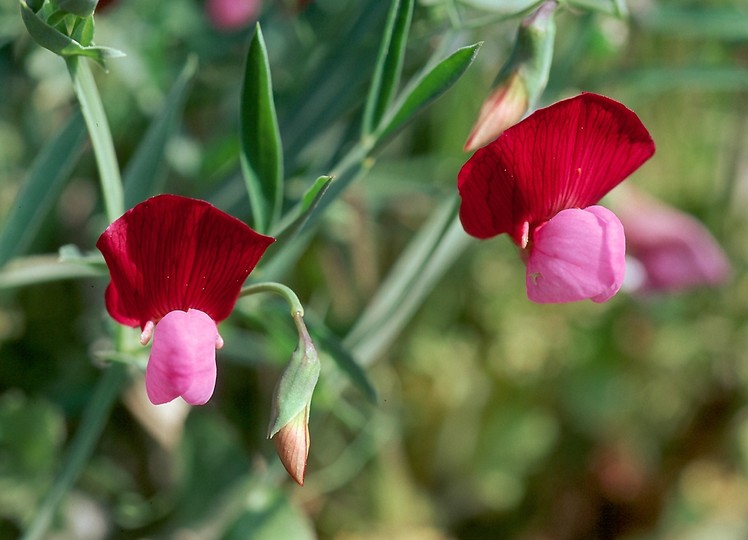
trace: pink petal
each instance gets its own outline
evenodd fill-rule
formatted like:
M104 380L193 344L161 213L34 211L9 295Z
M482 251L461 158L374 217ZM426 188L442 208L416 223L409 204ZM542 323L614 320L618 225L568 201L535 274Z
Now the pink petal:
M172 195L161 195L140 203L110 225L99 238L97 246L103 254L110 271L111 281L106 296L107 309L113 318L123 324L143 327L149 321L156 321L173 310L200 309L218 323L229 316L245 280L273 239L255 232L242 222L203 201Z
M261 10L262 4L260 0L207 0L205 8L209 18L216 28L226 30L230 30L244 27L259 16Z
M458 186L462 200L459 216L467 233L479 238L486 238L507 232L520 244L522 224L529 222L531 230L566 208L584 208L593 204L634 171L654 153L654 144L648 132L636 115L622 104L601 95L585 93L538 110L524 120L504 131L495 141L477 151L459 171Z
M620 288L623 281L625 269L625 241L623 227L617 217L609 210L600 206L592 206L585 209L573 209L563 210L546 223L536 229L533 243L527 263L526 279L527 295L530 300L539 303L561 303L589 299L600 303L611 298Z
M731 270L729 261L715 239L701 223L692 217L641 193L630 191L619 206L619 215L626 231L629 254L640 262L644 270L644 278L640 287L641 291L674 291L702 285L716 285L725 281L729 276Z
M216 324L211 317L199 310L191 309L187 312L177 310L169 313L156 325L150 357L146 369L146 391L151 402L155 404L166 403L180 396L190 404L201 405L207 402L213 394L216 378L215 348L218 335Z
M491 142L506 129L519 121L528 109L528 90L519 73L515 72L496 88L491 93L481 106L478 118L464 146L464 151L472 151Z

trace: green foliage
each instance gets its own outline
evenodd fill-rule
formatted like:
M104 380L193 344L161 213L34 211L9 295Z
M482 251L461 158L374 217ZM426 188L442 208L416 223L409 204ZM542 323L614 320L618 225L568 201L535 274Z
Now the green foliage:
M413 0L393 0L390 9L378 57L364 111L363 122L363 136L370 135L376 128L396 93L401 74L407 41L413 10Z
M268 57L261 29L258 23L247 54L247 59L242 90L240 131L242 144L242 166L252 209L254 228L261 232L269 231L279 218L283 196L283 163L282 148L275 109Z
M5 218L0 234L0 269L14 256L23 254L33 240L58 198L79 156L83 143L85 132L81 115L74 115L55 138L51 139L34 161L12 205L10 214Z
M29 6L25 0L19 0L22 18L28 32L38 44L54 53L64 57L71 57L80 56L87 57L95 61L105 68L105 61L110 58L115 58L123 56L122 52L112 48L92 45L93 24L91 16L87 22L76 22L73 35L69 36L44 19ZM54 14L49 18L54 19Z
M228 31L208 21L202 2L131 0L93 14L91 1L19 0L20 11L0 6L0 73L4 79L0 122L0 538L81 538L75 524L84 519L103 538L242 538L362 538L743 538L748 530L748 445L746 345L748 341L746 217L743 188L746 130L745 9L735 0L657 0L646 5L618 0L559 1L553 62L541 106L583 90L605 93L634 109L653 134L658 150L652 161L629 181L699 218L722 242L733 264L733 277L722 287L646 297L623 291L609 303L542 306L528 303L523 289L524 269L513 245L503 238L478 243L464 235L457 214L456 173L468 157L460 149L496 74L511 54L519 22L541 3L535 0L417 2L409 1L265 2L259 24ZM106 269L94 243L104 228L127 208L161 191L203 198L277 238L251 279L281 279L299 293L320 362L290 394L287 417L305 406L320 369L309 418L311 445L305 487L292 486L266 438L275 386L297 341L286 306L258 297L242 298L219 330L227 345L219 351L216 395L206 407L153 406L142 396L142 371L149 351L138 342L139 330L119 326L105 314ZM117 45L128 57L92 71L86 57L100 64L118 53L97 43Z

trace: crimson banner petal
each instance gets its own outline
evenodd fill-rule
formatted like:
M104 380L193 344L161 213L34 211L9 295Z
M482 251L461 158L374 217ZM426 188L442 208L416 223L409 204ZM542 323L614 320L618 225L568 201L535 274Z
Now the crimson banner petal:
M523 121L508 129L492 143L477 151L463 167L458 175L458 186L462 199L460 217L466 231L476 237L485 238L508 232L517 243L521 243L524 223L530 223L530 230L567 208L584 208L595 203L654 154L655 149L651 136L634 112L612 99L592 93L584 93L538 110Z
M124 324L144 326L148 321L156 322L172 310L199 309L218 323L230 314L245 280L274 239L257 233L241 221L219 210L207 202L174 195L159 195L137 205L109 226L99 238L97 246L103 254L110 271L111 281L106 297L108 311L114 319Z

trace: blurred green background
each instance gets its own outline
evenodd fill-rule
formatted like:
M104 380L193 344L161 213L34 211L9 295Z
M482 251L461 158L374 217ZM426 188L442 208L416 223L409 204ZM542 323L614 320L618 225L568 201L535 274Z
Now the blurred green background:
M456 173L467 157L461 149L491 82L510 52L520 17L508 17L534 2L417 1L405 62L406 82L438 49L485 41L476 61L455 85L376 155L372 168L328 208L317 231L293 264L259 267L257 277L278 279L295 288L316 323L324 370L312 403L310 460L303 489L288 481L265 434L273 385L296 340L283 304L267 298L244 299L220 329L227 345L219 354L218 390L208 405L190 410L155 408L143 401L138 376L113 409L95 453L55 518L49 538L402 539L740 539L748 537L748 284L744 270L748 252L748 13L742 0L631 0L627 19L572 5L558 11L555 56L543 105L583 90L604 93L634 109L653 135L658 153L628 181L702 220L722 244L734 268L724 287L645 297L622 292L607 304L534 305L525 298L523 267L511 242L504 237L482 242L459 238L448 264L414 314L397 323L395 334L354 350L377 394L374 401L331 360L409 243L456 188ZM94 68L121 164L125 167L188 61L198 62L153 192L168 192L206 199L243 220L250 214L239 170L239 96L251 26L224 32L211 25L199 0L122 0L96 16L96 41L128 54L108 62L109 72ZM17 538L48 491L100 374L99 352L110 347L111 323L102 304L106 277L0 288L0 538ZM297 200L319 175L326 174L359 133L359 121L389 5L380 0L267 1L260 17L268 51L284 149L288 200ZM0 15L0 227L34 158L77 109L64 62L29 39L14 1L1 0ZM69 243L88 253L106 225L92 152L86 143L24 254L54 253ZM133 348L144 362L148 350Z

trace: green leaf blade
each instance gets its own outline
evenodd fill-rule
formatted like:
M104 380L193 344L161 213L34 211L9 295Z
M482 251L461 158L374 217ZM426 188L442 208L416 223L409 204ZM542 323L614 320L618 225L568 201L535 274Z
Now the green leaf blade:
M413 83L403 92L402 96L383 120L374 134L375 138L378 142L391 135L415 117L415 115L439 97L461 77L474 60L482 44L480 42L472 45L460 48L437 64Z
M0 231L0 268L13 257L24 252L32 242L44 220L51 210L80 155L86 135L85 125L80 114L76 114L53 140L38 154L15 199L11 210Z
M375 130L393 99L399 83L414 5L414 0L393 0L389 12L384 35L378 57L377 62L365 107L363 123L363 136L369 135Z
M260 232L268 232L279 218L283 194L283 159L280 135L273 97L272 85L268 57L259 22L248 51L241 98L240 119L241 162L249 196L253 219L253 226Z

